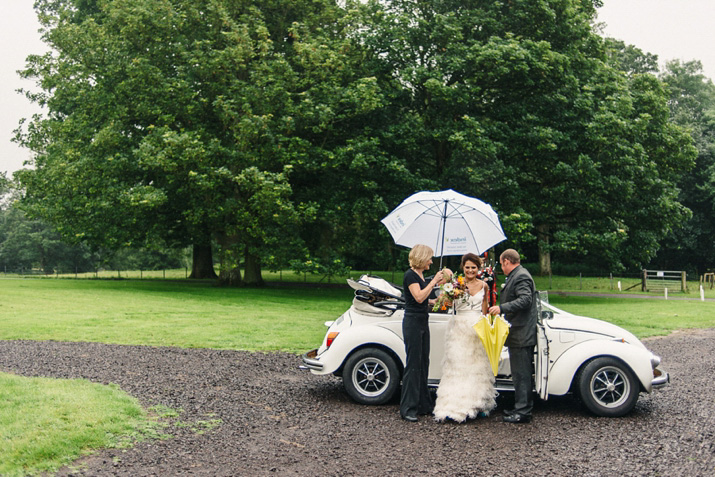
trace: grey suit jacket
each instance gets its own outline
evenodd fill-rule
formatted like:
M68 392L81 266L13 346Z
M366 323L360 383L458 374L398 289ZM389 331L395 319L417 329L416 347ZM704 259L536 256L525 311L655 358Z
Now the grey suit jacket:
M521 347L532 346L536 344L537 309L535 295L535 285L532 277L526 269L519 265L508 276L500 297L500 308L506 319L511 325L510 331L505 344L510 347Z

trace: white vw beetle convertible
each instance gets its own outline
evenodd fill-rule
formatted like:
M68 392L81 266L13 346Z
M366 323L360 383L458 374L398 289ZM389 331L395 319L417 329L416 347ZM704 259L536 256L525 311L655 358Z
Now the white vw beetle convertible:
M550 395L576 394L587 409L599 416L617 417L629 413L635 405L640 392L648 392L669 382L669 375L659 368L660 358L652 353L630 332L607 322L573 315L548 304L547 295L541 291L539 301L538 343L535 352L535 392L546 401ZM403 302L401 289L380 278L366 275L356 281L347 280L355 292L352 306L335 321L327 322L328 330L320 348L305 353L302 358L303 367L318 375L333 374L342 377L345 389L351 398L362 404L384 404L398 393L406 358L402 334ZM430 386L437 386L441 377L446 327L450 315L445 313L430 313L431 350L429 376ZM513 391L507 348L502 351L496 382L498 391Z

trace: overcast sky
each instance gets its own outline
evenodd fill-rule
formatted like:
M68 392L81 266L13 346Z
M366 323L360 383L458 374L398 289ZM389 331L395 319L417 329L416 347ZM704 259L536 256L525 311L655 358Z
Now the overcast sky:
M599 21L606 23L604 34L637 46L644 51L658 55L661 66L668 60L677 59L685 61L700 60L703 64L705 75L715 79L715 0L604 0L604 5L599 11ZM29 156L28 152L11 142L12 132L16 128L21 117L30 118L38 109L14 91L21 87L33 87L33 83L21 81L15 71L23 68L26 55L47 51L37 32L39 27L32 6L34 0L0 0L2 8L0 19L0 112L0 172L12 172L23 167L23 163Z

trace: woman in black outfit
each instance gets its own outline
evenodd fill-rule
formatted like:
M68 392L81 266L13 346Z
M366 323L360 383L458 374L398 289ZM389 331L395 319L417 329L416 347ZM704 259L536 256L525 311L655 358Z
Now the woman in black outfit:
M412 422L417 422L417 416L431 414L433 405L428 386L430 339L428 323L429 296L435 286L446 282L443 271L438 271L430 281L426 283L423 273L432 263L433 250L425 245L416 245L410 252L409 257L410 269L405 273L403 283L403 290L405 298L405 308L402 329L406 352L406 364L402 382L400 413L403 419Z

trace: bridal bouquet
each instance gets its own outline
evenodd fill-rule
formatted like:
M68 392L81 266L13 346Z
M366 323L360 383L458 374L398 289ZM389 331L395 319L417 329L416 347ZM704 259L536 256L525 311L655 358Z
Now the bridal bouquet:
M465 298L467 289L464 276L458 276L452 275L449 281L448 281L439 287L440 292L432 311L436 311L440 310L444 311L456 301Z

